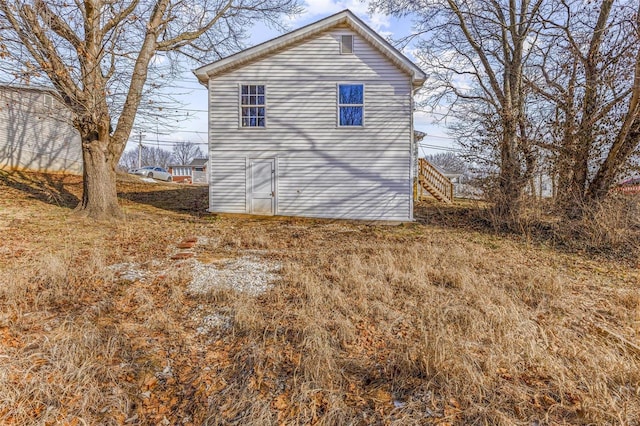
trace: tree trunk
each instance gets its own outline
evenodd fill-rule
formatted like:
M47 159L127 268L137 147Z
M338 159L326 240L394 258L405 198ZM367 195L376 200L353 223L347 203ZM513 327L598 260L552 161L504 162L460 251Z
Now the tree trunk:
M113 148L107 125L98 126L98 131L81 132L84 170L83 168L83 194L81 203L77 206L76 211L79 215L101 220L110 220L122 218L122 212L118 203L116 184L116 169L117 159L114 159Z
M501 145L501 165L497 198L495 201L495 213L499 217L509 226L516 221L520 215L522 190L527 185L522 180L520 165L517 159L516 147L517 145L517 133L516 120L511 116L503 119L505 125L503 131Z
M615 180L618 175L620 169L628 160L635 149L639 146L640 134L640 120L635 120L629 132L625 136L623 141L617 140L605 161L599 169L595 177L590 184L587 193L587 198L590 203L595 204L601 203L615 184Z
M508 225L516 222L520 215L521 205L522 187L519 175L513 170L504 170L499 177L499 193L495 205L495 211L498 217L505 221Z

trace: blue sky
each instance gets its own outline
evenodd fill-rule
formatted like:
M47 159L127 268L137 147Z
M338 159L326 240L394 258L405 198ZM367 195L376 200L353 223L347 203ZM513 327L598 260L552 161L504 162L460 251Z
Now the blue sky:
M182 93L175 97L184 104L180 108L180 115L188 114L191 119L178 123L175 132L168 134L160 130L160 134L151 133L147 132L143 140L145 144L170 149L172 141L189 141L200 144L201 148L205 151L207 140L207 93L205 88L197 82L196 78L190 73L186 73L175 82L175 92ZM408 18L398 19L380 14L368 14L368 5L357 0L305 0L305 12L285 22L289 29L293 30L300 27L348 8L384 37L398 39L411 33L412 21ZM433 117L417 110L414 116L416 129L428 133L423 142L431 146L440 146L446 149L421 148L421 154L430 154L443 151L454 146L453 141L447 136L445 127L434 123ZM280 35L282 33L259 24L252 30L250 39L246 43L249 47ZM133 148L137 144L138 138L137 134L132 134L127 149ZM403 52L412 59L410 48Z

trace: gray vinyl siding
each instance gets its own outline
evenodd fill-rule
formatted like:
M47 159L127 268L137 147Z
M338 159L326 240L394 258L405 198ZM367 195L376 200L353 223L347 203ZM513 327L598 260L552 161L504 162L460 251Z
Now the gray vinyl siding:
M209 160L209 165L211 169L209 210L213 212L246 213L245 180L246 160L242 157L237 157L227 158L218 156Z
M5 87L0 87L0 168L19 169L54 172L82 173L82 159L80 139L79 135L71 123L71 115L55 96L38 89ZM45 95L51 96L51 106L45 105Z
M209 82L210 114L209 118L211 173L211 212L248 212L245 197L247 169L243 167L249 158L275 158L277 166L276 191L276 215L362 219L411 220L411 139L412 89L409 75L399 69L364 39L346 28L335 28L283 51L212 78ZM240 84L264 84L266 88L266 128L240 128L239 89ZM338 127L337 85L341 83L364 84L364 127ZM342 34L354 34L354 54L340 54L339 40Z

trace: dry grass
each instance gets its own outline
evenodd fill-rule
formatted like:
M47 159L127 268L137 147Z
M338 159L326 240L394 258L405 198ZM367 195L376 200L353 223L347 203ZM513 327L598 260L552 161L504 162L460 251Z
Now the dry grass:
M563 217L551 200L527 199L518 218L511 219L507 225L503 219L496 216L486 202L474 200L459 200L452 205L441 205L434 201L426 201L418 204L416 216L421 223L442 227L477 231L527 243L541 245L565 252L578 253L606 260L623 261L632 265L636 263L640 249L640 196L634 195L613 194L599 206L592 208L585 208L585 215L580 219L569 220Z
M209 215L204 212L206 189L173 185L150 185L127 179L119 184L127 219L122 224L96 224L75 218L70 210L80 190L77 178L31 174L13 175L0 175L0 228L3 238L0 256L0 418L2 424L309 424L630 424L640 424L640 354L633 348L640 343L640 281L637 265L598 258L498 235L470 225L474 206L462 206L452 218L462 225L451 227L417 224L389 227L334 221ZM185 291L191 278L189 267L168 259L175 243L192 234L201 238L195 254L204 263L253 253L282 264L281 278L270 291L256 297L224 288L195 296ZM146 280L125 281L107 266L126 262L135 263L148 273ZM228 318L228 325L197 332L205 314ZM422 206L424 221L445 217L448 213Z

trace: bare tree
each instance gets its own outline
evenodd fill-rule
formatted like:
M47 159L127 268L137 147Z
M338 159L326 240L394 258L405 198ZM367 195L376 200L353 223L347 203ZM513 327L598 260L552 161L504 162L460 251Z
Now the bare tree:
M124 172L127 172L134 169L138 167L138 148L134 149L131 149L122 153L120 160L118 164L119 169Z
M194 158L202 158L205 156L203 152L198 145L191 142L185 141L174 143L172 152L174 161L178 164L185 165L189 164Z
M465 121L471 112L482 111L474 116L477 123L485 133L481 141L490 141L497 163L497 192L495 208L500 217L513 218L519 215L521 194L535 165L535 150L527 133L528 126L524 112L526 96L523 75L524 66L529 56L528 46L535 41L534 27L539 23L544 0L378 0L373 5L393 14L414 14L418 23L417 34L420 38L418 55L431 77L425 86L429 94L429 105L449 106L449 114ZM481 122L488 117L490 122Z
M174 160L172 152L161 148L143 146L140 153L141 161L141 166L159 166L165 168L167 168ZM138 148L123 152L119 164L120 168L127 171L138 167Z
M440 153L428 155L425 158L431 163L440 167L445 170L449 172L462 174L467 173L469 168L467 164L463 158L456 154L451 152L447 152L445 153Z
M2 69L12 68L14 73L31 72L51 83L74 115L74 125L81 135L84 170L84 191L78 211L93 218L108 219L122 215L117 201L115 169L133 126L137 111L145 95L154 91L157 80L148 81L149 76L159 78L172 74L181 63L176 60L179 55L198 61L221 57L239 47L239 41L256 21L263 20L273 23L284 13L296 13L296 0L161 0L144 1L140 0L0 0L0 54L4 57Z
M568 217L581 217L585 208L601 202L640 145L640 21L637 2L606 0L590 3L574 0L556 0L554 13L545 23L545 29L540 34L538 45L533 46L536 60L532 62L529 83L538 98L534 101L548 124L547 136L541 146L550 151L553 162L553 173L559 177L559 202Z

